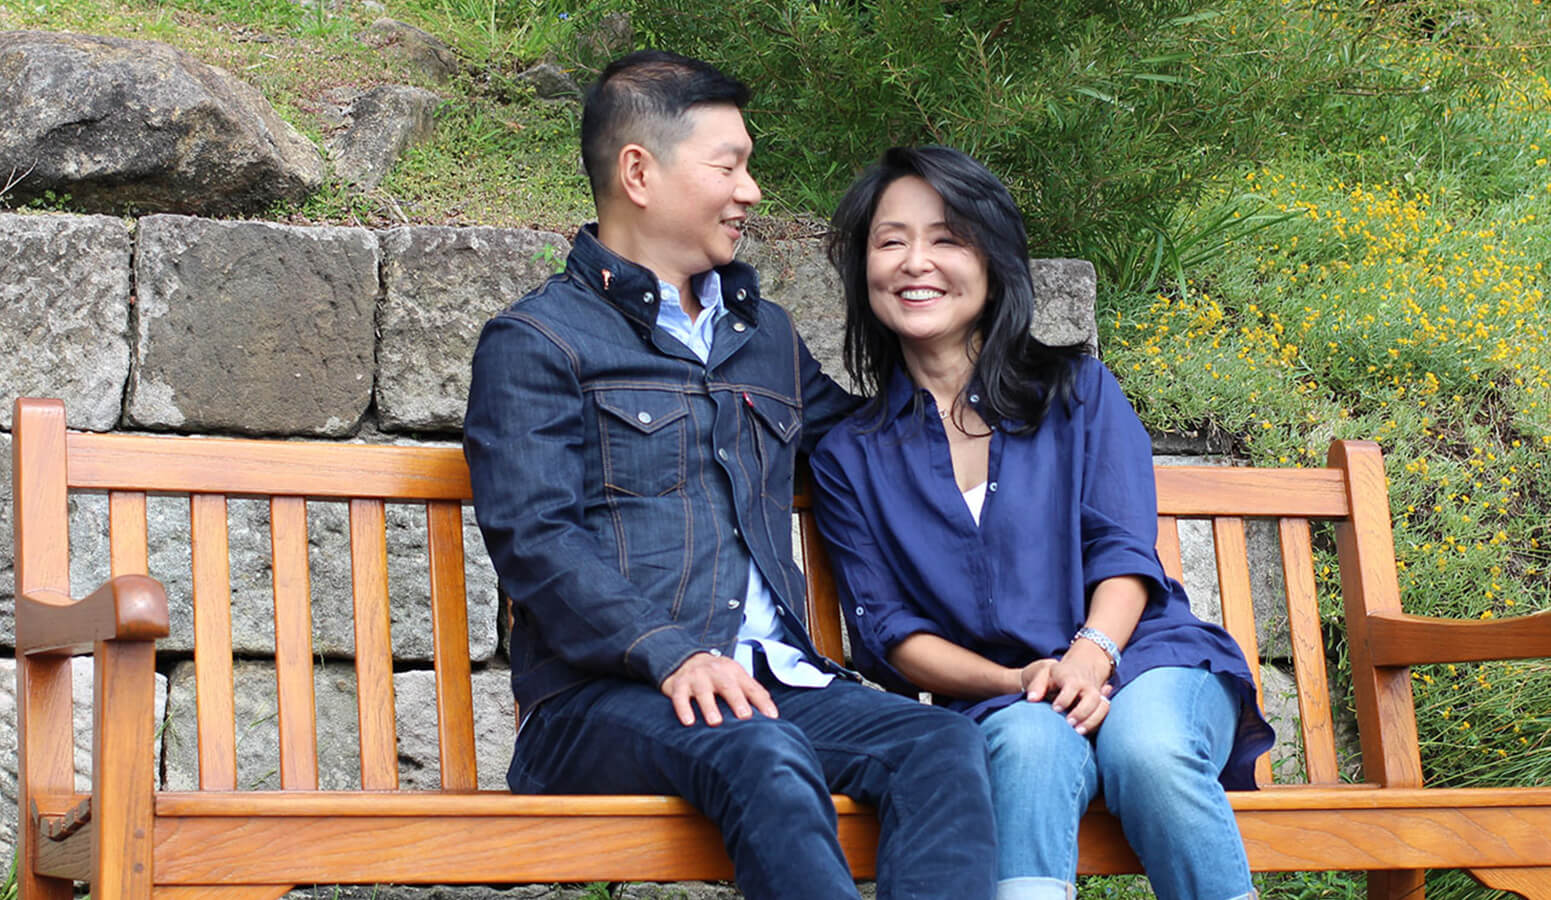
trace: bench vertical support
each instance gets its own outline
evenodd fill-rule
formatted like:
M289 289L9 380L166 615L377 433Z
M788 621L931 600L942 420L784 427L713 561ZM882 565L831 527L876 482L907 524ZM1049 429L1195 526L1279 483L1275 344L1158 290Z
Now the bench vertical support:
M1409 667L1375 667L1368 643L1368 616L1376 611L1401 611L1385 472L1378 444L1366 441L1336 441L1329 450L1328 465L1344 471L1351 516L1335 525L1336 538L1365 778L1386 787L1419 787L1423 784ZM1368 893L1370 900L1421 900L1425 895L1423 872L1411 870L1369 872Z
M22 900L72 900L74 887L70 881L36 874L39 835L33 810L37 794L69 794L74 788L71 666L69 656L17 653L18 804L19 858L17 880ZM58 400L17 399L14 406L12 457L15 596L51 590L69 595L65 410ZM17 646L25 646L24 635L18 633Z
M93 835L91 888L93 896L140 900L151 900L153 873L153 793L155 786L154 755L154 697L155 683L154 644L151 640L97 642L94 652Z

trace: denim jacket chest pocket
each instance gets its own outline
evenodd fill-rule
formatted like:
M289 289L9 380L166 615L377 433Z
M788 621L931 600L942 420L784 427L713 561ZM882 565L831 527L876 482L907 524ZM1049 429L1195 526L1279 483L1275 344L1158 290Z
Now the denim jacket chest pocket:
M660 496L681 489L685 481L689 407L682 389L666 386L659 388L615 388L598 390L592 393L598 412L599 445L605 485L611 491L642 497Z
M792 480L797 444L795 438L801 433L801 418L796 400L787 398L749 392L744 395L744 401L758 425L753 431L756 452L759 456L764 478L762 491L766 499L785 509L790 507L792 499Z

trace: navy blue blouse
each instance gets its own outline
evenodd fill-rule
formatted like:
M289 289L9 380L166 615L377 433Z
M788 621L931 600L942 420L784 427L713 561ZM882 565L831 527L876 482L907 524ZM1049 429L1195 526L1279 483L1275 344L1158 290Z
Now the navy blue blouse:
M955 482L947 437L929 392L918 390L905 371L896 372L883 397L881 428L878 404L869 404L823 438L811 459L821 530L828 544L848 623L854 664L864 674L892 688L915 690L887 661L887 651L913 633L932 633L1010 667L1061 655L1086 617L1088 600L1095 585L1113 576L1138 575L1148 586L1148 602L1113 679L1118 692L1140 673L1158 666L1204 667L1236 678L1242 702L1236 745L1220 780L1229 789L1254 788L1253 763L1272 744L1273 734L1256 704L1253 680L1241 650L1225 631L1192 615L1184 588L1167 576L1156 553L1157 509L1150 440L1112 374L1094 357L1077 361L1073 403L1055 402L1037 432L1020 436L995 427L990 440L987 492L978 527ZM938 702L979 718L1018 699L1015 694L978 701L941 698Z

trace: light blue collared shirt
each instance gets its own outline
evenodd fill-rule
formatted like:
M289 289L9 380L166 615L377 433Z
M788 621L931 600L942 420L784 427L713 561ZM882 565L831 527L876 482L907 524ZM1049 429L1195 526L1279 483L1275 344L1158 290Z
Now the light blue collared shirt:
M753 652L756 647L761 649L772 672L783 684L799 687L820 687L829 683L834 676L821 671L805 658L800 650L785 641L785 630L777 616L774 599L750 556L743 620L739 628L735 659L748 673L753 674ZM675 286L659 281L660 308L657 324L669 334L683 343L704 363L708 361L716 322L727 312L722 300L720 277L714 269L692 279L691 285L701 303L701 313L693 322L682 308L680 292Z

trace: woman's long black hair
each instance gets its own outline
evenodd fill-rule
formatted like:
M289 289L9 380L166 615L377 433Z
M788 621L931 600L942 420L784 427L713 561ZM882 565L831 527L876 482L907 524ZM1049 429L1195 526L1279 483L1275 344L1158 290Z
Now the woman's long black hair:
M895 370L904 365L898 337L878 320L870 305L866 271L870 228L880 197L888 186L902 177L919 176L941 196L952 233L979 250L987 265L987 299L976 329L981 344L971 378L983 395L979 412L990 425L1015 420L1017 432L1035 431L1054 400L1071 401L1075 359L1087 352L1086 345L1048 346L1030 334L1036 300L1029 265L1026 230L1016 203L1000 180L976 160L958 150L942 146L894 147L852 183L831 219L827 252L842 281L846 307L844 365L856 384L870 397L881 398Z

